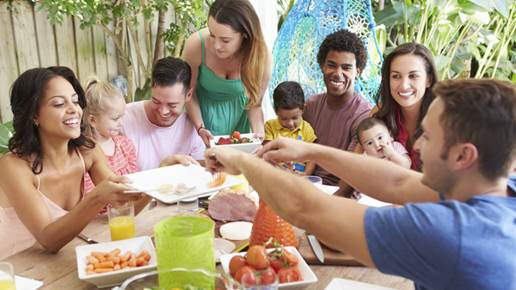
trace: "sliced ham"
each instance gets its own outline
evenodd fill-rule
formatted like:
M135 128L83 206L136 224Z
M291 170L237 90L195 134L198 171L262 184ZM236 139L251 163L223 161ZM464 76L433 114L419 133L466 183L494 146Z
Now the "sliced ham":
M225 222L232 221L253 221L257 211L257 207L253 199L241 191L227 189L221 191L209 201L208 212L213 219Z

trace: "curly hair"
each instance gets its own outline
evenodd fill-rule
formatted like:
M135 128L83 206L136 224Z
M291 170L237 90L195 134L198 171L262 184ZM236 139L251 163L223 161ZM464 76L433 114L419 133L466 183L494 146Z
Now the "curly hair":
M320 67L322 67L326 59L328 53L333 50L340 52L352 52L355 56L357 70L358 69L361 73L365 67L367 60L367 52L363 44L363 43L357 35L345 29L343 29L332 33L327 36L326 37L321 44L317 56L317 61Z
M28 160L33 156L31 169L34 174L39 174L43 171L41 144L35 119L38 113L40 102L49 81L56 77L61 76L70 82L78 95L80 108L84 108L86 104L84 93L75 75L69 68L63 67L53 67L49 68L38 68L30 69L21 74L15 81L11 87L10 98L11 109L13 113L13 123L14 133L8 144L9 150L21 158ZM95 147L95 143L83 135L83 130L81 127L81 135L77 138L69 141L69 147L76 148L83 146L90 149Z

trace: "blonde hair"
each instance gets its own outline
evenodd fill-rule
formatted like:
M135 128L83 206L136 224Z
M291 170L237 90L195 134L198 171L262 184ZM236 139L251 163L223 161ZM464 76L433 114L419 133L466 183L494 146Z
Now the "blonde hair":
M241 67L241 79L248 95L250 100L247 108L261 105L261 85L265 69L268 59L268 53L261 28L260 21L251 3L247 0L217 0L210 6L209 16L213 17L218 23L229 25L234 30L242 34L244 38L240 49L243 55Z
M105 113L106 107L106 101L111 101L119 98L125 102L125 100L120 90L115 86L109 82L101 81L95 77L91 77L86 86L85 94L87 103L86 107L83 111L82 121L85 127L85 135L93 138L96 132L89 120L91 116L98 116Z

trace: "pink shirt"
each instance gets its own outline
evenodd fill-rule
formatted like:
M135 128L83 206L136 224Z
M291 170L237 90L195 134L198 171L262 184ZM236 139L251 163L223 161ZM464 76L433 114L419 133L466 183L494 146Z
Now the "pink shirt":
M303 118L312 125L317 136L317 143L343 150L352 150L357 143L356 129L361 121L368 116L371 109L371 105L366 100L356 94L351 98L347 99L340 107L334 108L327 105L327 98L326 93L317 95L311 96L306 103ZM322 176L324 184L337 186L339 179L322 168L317 166L313 175Z
M12 207L6 208L0 207L0 237L2 237L2 242L0 242L0 261L8 257L33 246L36 242L36 240L30 231L25 226L19 218L14 208ZM39 175L36 175L37 183L37 189L39 196L42 200L51 217L52 221L56 220L68 213L68 211L62 208L50 199L43 193L40 190L40 185L41 183ZM77 152L82 162L84 173L86 173L84 160L81 153L77 149ZM81 189L81 201L83 198L83 192Z
M114 154L110 156L106 155L110 169L117 175L123 175L133 173L139 171L138 166L136 163L136 152L133 143L127 137L123 136L114 136L113 139L115 146ZM84 184L85 191L86 193L92 190L95 186L90 178L89 174L86 174Z
M163 127L157 126L150 122L144 110L144 101L129 103L125 113L123 124L123 129L125 134L134 144L137 157L137 164L140 170L145 170L157 168L162 160L166 157L175 154L180 154L189 155L198 160L204 160L205 144L197 133L193 124L188 118L186 113L182 113L170 127Z

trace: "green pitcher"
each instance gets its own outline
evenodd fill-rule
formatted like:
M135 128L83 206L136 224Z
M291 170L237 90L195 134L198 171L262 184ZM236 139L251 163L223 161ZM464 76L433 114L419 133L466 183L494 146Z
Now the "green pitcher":
M184 288L190 286L190 288L203 289L215 289L215 280L211 278L193 273L186 272L178 274L167 273L167 270L176 268L197 269L203 269L209 272L215 272L214 241L214 233L215 223L210 219L206 217L189 215L172 217L162 221L154 226L155 239L158 262L159 280L159 285L160 289Z

